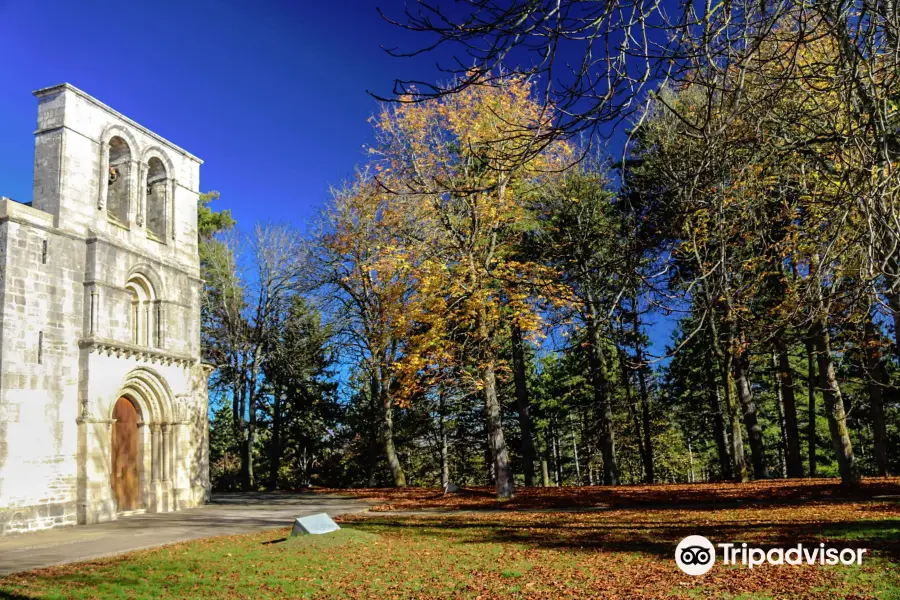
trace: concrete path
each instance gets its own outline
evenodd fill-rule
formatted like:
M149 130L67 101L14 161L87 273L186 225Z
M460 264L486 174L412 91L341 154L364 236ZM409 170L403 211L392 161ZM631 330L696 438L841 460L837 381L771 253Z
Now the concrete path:
M81 561L199 538L246 533L291 526L297 516L325 512L333 516L364 511L375 502L344 496L309 494L260 493L256 494L217 494L210 504L202 507L169 513L135 515L96 525L67 527L32 533L0 537L0 576L55 565Z

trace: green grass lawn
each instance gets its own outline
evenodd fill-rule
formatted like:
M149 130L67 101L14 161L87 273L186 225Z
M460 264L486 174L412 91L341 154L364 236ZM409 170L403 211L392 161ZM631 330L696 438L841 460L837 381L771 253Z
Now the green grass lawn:
M373 514L342 518L342 530L333 534L290 538L288 529L244 536L213 538L0 579L0 598L143 598L157 600L173 598L566 598L570 597L597 598L677 597L682 598L900 598L900 505L889 502L814 502L799 506L753 506L733 508L633 508L569 513L510 511L405 517ZM825 542L832 545L870 549L861 567L765 566L752 569L716 564L708 574L695 578L679 572L672 557L676 542L690 534L705 535L714 541L743 541L764 546Z

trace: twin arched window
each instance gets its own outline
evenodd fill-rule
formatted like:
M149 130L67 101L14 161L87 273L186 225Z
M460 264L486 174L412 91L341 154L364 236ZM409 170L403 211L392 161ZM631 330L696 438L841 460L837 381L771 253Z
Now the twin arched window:
M127 281L126 290L131 294L131 308L129 321L131 330L131 342L136 345L161 348L163 344L163 332L162 325L163 321L162 306L150 281L140 275L134 275Z
M123 225L128 224L133 182L137 178L138 203L136 209L136 219L139 225L146 223L148 236L162 242L166 240L167 222L167 208L169 204L169 181L170 175L164 162L158 156L152 156L145 165L140 165L134 161L131 148L122 136L113 136L108 143L106 161L108 169L105 185L101 192L101 207L105 196L106 211L111 220Z
M167 175L165 166L159 158L151 157L148 162L148 169L146 189L147 231L163 241L166 234L166 217Z
M127 223L130 196L132 161L131 151L126 142L120 137L113 137L109 144L107 194L106 202L108 215L114 219L123 223Z

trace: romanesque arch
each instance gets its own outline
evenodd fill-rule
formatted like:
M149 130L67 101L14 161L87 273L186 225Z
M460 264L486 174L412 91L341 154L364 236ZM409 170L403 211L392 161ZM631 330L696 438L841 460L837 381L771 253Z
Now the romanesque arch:
M127 223L133 200L133 192L137 158L140 154L140 149L134 136L124 127L114 125L107 128L101 136L100 151L101 166L98 208L105 209L109 217L122 224Z
M143 164L147 165L152 158L157 158L162 162L166 171L170 177L174 177L174 172L175 170L174 165L166 153L159 146L150 146L143 151L141 161Z
M154 287L145 277L136 274L131 276L126 283L125 287L131 297L131 305L129 319L131 334L131 342L136 345L147 346L156 345L158 338L158 324L159 320L156 314L156 295Z
M140 262L132 267L127 273L126 281L136 277L140 277L146 279L150 284L154 290L157 298L161 299L167 296L163 280L156 269L151 264L144 262Z
M125 288L131 296L131 306L129 320L131 331L131 344L159 348L163 348L165 335L164 326L165 320L163 299L164 295L162 280L154 269L150 265L142 264L136 266L129 271L125 284Z
M126 376L120 391L119 396L127 396L138 403L138 407L145 422L154 423L171 422L174 418L174 397L169 386L163 377L154 370L147 367L136 367Z
M134 151L136 156L140 154L139 146L136 139L128 129L119 125L111 125L105 129L101 137L101 147L108 146L113 137L118 137L123 138L129 146Z
M131 187L133 151L122 137L116 136L110 140L107 152L109 166L107 170L106 185L107 183L106 200L107 212L108 216L122 223L126 223L131 202Z
M153 156L147 165L146 198L146 223L148 235L164 242L166 237L167 221L168 187L168 178L165 166L159 158Z
M171 182L174 175L174 166L169 158L160 148L153 146L144 151L141 162L145 174L143 190L146 209L146 225L148 235L161 242L165 242L168 229L172 217L170 208L171 204L172 190Z
M146 367L136 367L127 374L119 391L117 402L113 404L110 416L115 432L117 410L125 401L134 406L138 415L133 434L137 437L136 463L132 465L124 464L114 453L118 451L114 437L110 439L111 461L114 467L126 471L132 466L138 480L139 499L135 507L145 508L153 512L173 510L173 496L176 474L178 439L177 427L180 423L176 418L173 393L165 378L154 370ZM122 490L115 487L121 484L114 472L110 481L114 498L118 501L122 496Z

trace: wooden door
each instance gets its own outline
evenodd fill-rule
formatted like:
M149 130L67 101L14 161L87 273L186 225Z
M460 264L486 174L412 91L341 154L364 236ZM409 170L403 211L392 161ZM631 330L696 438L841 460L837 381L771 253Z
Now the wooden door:
M112 426L112 469L111 482L113 495L117 503L118 511L133 510L139 508L138 449L138 414L133 404L127 399L123 397L118 400L114 408L113 417L115 421Z

